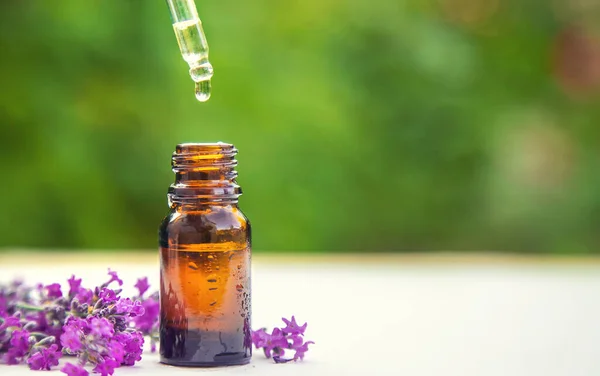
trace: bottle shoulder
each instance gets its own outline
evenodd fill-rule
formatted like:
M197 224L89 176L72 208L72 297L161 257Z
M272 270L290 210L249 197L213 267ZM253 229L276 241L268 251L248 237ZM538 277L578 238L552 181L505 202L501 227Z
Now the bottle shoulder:
M212 206L207 208L197 209L182 209L174 208L165 216L160 228L165 230L179 228L192 227L196 229L204 228L205 229L211 229L219 231L228 230L242 230L249 229L250 225L248 218L245 215L238 207L228 206Z
M159 243L163 248L175 244L180 247L204 245L210 245L210 247L223 246L229 248L248 248L251 244L251 231L249 222L243 213L238 208L222 206L199 210L182 210L175 208L169 212L163 221L159 229Z

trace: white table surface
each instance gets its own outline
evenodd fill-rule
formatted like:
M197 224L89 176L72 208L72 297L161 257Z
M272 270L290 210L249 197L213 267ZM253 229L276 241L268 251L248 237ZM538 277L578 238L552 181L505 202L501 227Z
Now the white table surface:
M253 327L281 325L281 317L295 315L300 322L308 322L306 338L315 341L303 362L275 365L257 350L250 365L236 367L205 369L176 368L159 364L157 354L145 353L142 361L135 366L119 368L114 375L196 375L202 373L210 375L337 375L552 376L558 375L583 376L600 375L600 264L512 263L407 263L396 262L368 263L263 263L256 261L253 266ZM74 272L84 279L84 286L104 281L107 266L118 271L127 284L132 285L137 277L148 275L156 288L158 266L152 262L120 262L117 254L110 262L95 261L64 264L46 260L39 264L14 263L0 257L0 282L19 275L29 282L64 282ZM33 375L26 366L0 366L0 376Z

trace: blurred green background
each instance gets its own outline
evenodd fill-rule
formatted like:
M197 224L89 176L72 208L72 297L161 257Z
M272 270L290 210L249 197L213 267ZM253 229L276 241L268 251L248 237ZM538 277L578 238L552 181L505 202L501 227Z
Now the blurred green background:
M212 98L206 105L197 102L172 30L167 7L163 0L24 0L0 2L0 167L3 204L0 219L0 248L31 247L70 249L156 249L156 228L167 211L166 190L173 179L169 158L177 142L232 142L239 148L239 181L245 192L240 205L253 223L256 251L359 251L498 250L521 252L600 253L600 1L410 0L196 1L208 38L215 72Z

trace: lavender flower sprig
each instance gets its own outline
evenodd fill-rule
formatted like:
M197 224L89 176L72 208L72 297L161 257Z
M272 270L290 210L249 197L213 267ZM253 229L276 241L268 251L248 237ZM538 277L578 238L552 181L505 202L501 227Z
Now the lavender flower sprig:
M64 295L60 284L28 286L20 281L14 281L6 285L0 285L0 363L11 365L25 363L33 370L49 370L58 365L60 358L64 355L75 357L74 361L65 364L60 370L69 376L86 376L90 374L84 366L92 367L92 372L104 376L112 375L119 366L131 366L141 359L144 337L149 337L152 353L156 350L159 327L159 299L158 292L147 294L150 286L146 277L137 280L135 286L138 292L133 298L121 297L122 281L116 272L109 270L108 274L110 278L102 284L91 289L82 287L82 280L72 276L68 279L69 291ZM293 315L291 320L284 319L285 327L273 329L270 335L263 329L255 331L244 340L247 347L253 343L258 348L262 348L266 356L278 363L303 360L309 346L314 341L303 341L307 324L300 326ZM244 332L250 333L248 320L246 319ZM286 356L286 351L293 351L293 356Z
M292 361L303 360L309 344L314 344L314 341L304 341L303 337L307 326L307 322L301 326L298 325L294 316L289 320L283 317L282 319L286 326L281 328L274 328L270 335L264 328L252 332L252 341L256 348L262 348L266 357L270 358L272 357L275 363L286 363ZM294 350L294 357L286 357L286 350Z
M68 280L69 294L63 295L60 284L28 286L19 281L15 281L7 285L0 285L0 362L9 365L27 363L32 370L48 370L58 365L60 357L64 354L77 357L75 363L68 363L60 370L70 376L84 376L90 373L83 367L89 364L93 367L93 372L103 376L112 375L116 367L129 366L140 360L144 342L144 336L150 336L151 350L155 352L158 329L158 292L145 296L149 286L147 278L139 279L135 285L139 292L133 299L121 297L121 289L110 287L116 283L119 287L124 283L115 271L108 270L109 280L93 289L82 288L81 280L73 276Z

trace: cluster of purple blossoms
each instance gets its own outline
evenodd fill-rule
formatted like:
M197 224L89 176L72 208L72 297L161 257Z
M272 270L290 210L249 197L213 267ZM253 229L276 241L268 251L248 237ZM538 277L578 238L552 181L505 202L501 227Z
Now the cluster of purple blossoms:
M131 366L141 359L145 335L150 337L153 352L157 338L159 309L158 292L145 296L149 286L147 278L139 279L135 286L139 292L133 299L120 297L123 282L115 272L109 269L109 280L93 289L82 288L82 280L73 276L68 280L69 288L68 294L64 295L58 282L48 285L27 286L17 280L7 285L0 285L0 363L11 365L25 363L33 370L48 370L59 364L59 359L64 354L76 357L76 361L65 365L60 370L70 376L84 376L90 374L84 367L89 364L94 372L103 376L112 375L115 368L122 366ZM119 285L117 289L112 288L113 283Z
M131 298L120 297L123 282L115 272L109 269L109 280L93 289L82 288L82 280L73 276L68 280L69 292L64 295L59 284L29 286L19 281L14 281L7 285L0 285L0 363L11 365L25 363L33 370L49 370L59 364L59 359L64 355L76 357L75 361L64 365L60 370L69 376L86 376L90 374L85 367L102 376L112 375L116 367L133 365L141 359L145 335L150 338L151 351L155 352L158 339L159 298L157 292L148 295L149 286L147 277L139 279L135 285L139 293ZM264 328L251 333L249 322L245 322L244 332L248 333L245 344L249 346L251 341L258 348L263 348L265 355L278 363L301 360L312 341L303 341L307 323L299 327L293 315L291 320L284 319L285 327L274 329L269 335ZM114 289L110 286L116 283L119 287Z
M294 316L289 320L282 318L286 326L281 328L274 328L270 335L264 328L252 332L252 341L256 348L262 348L267 358L271 358L277 363L285 363L291 361L303 360L305 354L308 350L308 345L315 343L312 341L304 341L304 333L308 324L306 323L301 326L297 324ZM286 350L295 352L292 357L286 357Z
M84 319L71 317L67 321L60 339L64 351L71 355L76 355L79 361L77 366L70 365L68 369L78 368L79 374L83 374L83 366L88 362L95 366L93 371L103 376L112 375L114 369L122 365L130 366L141 359L144 340L143 335L138 331L130 329L120 332L115 332L115 325L105 317L91 317ZM68 374L67 369L62 370Z

